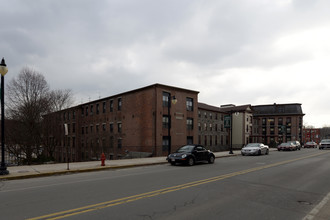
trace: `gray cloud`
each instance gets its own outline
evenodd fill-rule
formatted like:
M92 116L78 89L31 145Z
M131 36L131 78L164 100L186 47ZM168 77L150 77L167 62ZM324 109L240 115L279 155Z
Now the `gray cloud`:
M71 88L76 95L77 102L85 101L111 95L155 83L162 83L200 91L200 101L216 105L229 103L244 104L260 104L278 102L300 102L311 112L305 116L312 123L323 125L315 114L326 114L328 106L324 105L324 110L315 111L311 106L322 103L326 98L321 96L330 93L329 88L326 84L322 95L314 91L320 84L315 82L310 90L314 96L320 96L320 101L310 99L304 89L309 82L306 72L297 77L298 72L310 71L315 78L324 78L329 69L323 61L329 58L330 45L326 41L322 44L322 35L329 36L330 16L328 12L330 2L325 0L305 1L291 0L269 1L259 0L221 0L205 1L199 0L165 1L143 0L139 1L115 0L69 0L65 1L51 0L36 0L32 1L12 0L2 3L1 21L5 21L0 30L0 55L5 57L10 71L6 77L9 81L25 66L30 66L44 73L52 88L61 89ZM295 80L298 90L290 81Z

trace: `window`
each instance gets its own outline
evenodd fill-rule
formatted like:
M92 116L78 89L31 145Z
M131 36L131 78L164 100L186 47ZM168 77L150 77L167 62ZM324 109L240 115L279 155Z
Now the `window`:
M102 130L105 131L106 131L106 124L104 122L102 125Z
M286 124L287 126L291 126L291 117L287 117L286 120Z
M86 126L85 129L85 133L88 134L88 126Z
M210 127L210 131L212 131L213 128L211 123L209 126Z
M163 136L162 145L162 150L163 152L167 152L168 151L169 143L169 136Z
M163 128L169 128L169 116L167 115L163 115L163 123L162 121Z
M93 112L93 105L91 105L90 108L90 113L92 116Z
M106 111L106 102L103 102L103 113L107 112Z
M187 143L188 145L193 144L193 136L187 136Z
M187 118L187 130L193 130L193 118Z
M210 119L212 119L212 113L209 113Z
M112 133L114 129L113 123L110 123L110 132Z
M193 111L193 99L192 98L188 98L187 96L186 101L186 107L187 111Z
M96 106L96 114L99 114L99 103L97 103Z
M118 98L118 111L120 111L122 107L122 99L120 98Z
M120 137L118 140L118 145L117 145L119 149L122 148L122 139Z
M110 100L110 112L113 112L113 100Z
M90 132L93 133L93 125L90 125Z
M85 115L88 116L88 106L86 106Z
M84 127L81 127L81 133L84 134Z
M110 136L110 148L113 148L114 144L114 137L112 136Z
M283 125L283 118L278 118L278 125Z
M168 107L169 105L169 101L170 93L164 92L163 93L163 107Z
M99 130L99 124L96 124L96 131L98 134Z
M120 123L117 123L118 131L118 133L121 133L122 131L122 123L118 122Z
M201 125L202 124L198 123L198 130L201 131Z

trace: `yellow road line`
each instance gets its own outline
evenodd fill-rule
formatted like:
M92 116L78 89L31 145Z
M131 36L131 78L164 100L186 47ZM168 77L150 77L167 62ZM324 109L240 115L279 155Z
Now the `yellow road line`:
M78 208L54 213L33 218L26 219L28 220L35 220L46 219L51 220L62 219L68 217L85 213L102 209L127 203L136 201L141 199L148 198L168 193L189 188L204 184L213 182L244 174L277 166L282 165L309 158L318 156L329 152L322 152L315 154L311 155L290 160L288 160L271 164L257 167L222 175L209 178L192 182L170 187L165 188L153 191L131 196L104 202L91 205L85 206Z

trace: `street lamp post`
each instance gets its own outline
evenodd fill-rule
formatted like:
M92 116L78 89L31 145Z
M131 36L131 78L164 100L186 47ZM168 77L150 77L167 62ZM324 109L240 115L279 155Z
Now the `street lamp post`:
M176 104L177 100L174 95L172 98L170 93L169 95L168 98L168 123L169 121L168 128L168 155L171 154L171 125L172 127L171 118L170 110L171 106L171 103Z
M0 66L1 82L1 158L0 175L5 175L9 174L9 170L8 172L5 162L5 134L4 129L5 131L5 124L4 126L5 121L4 102L4 77L7 72L8 72L8 68L6 66L4 58L2 58Z
M233 154L233 149L232 145L233 139L233 119L232 114L233 116L233 111L230 111L230 139L231 137L230 146L230 150L229 154Z

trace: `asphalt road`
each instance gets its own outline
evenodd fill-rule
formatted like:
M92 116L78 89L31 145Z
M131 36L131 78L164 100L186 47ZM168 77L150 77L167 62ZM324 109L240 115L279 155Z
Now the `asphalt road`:
M251 220L262 219L303 219L330 191L330 151L322 151L315 149L304 149L300 151L288 152L272 152L268 155L262 156L240 156L217 159L214 164L200 164L192 167L184 166L159 165L126 169L77 174L0 182L0 219L117 219L228 219L232 220L237 219Z

